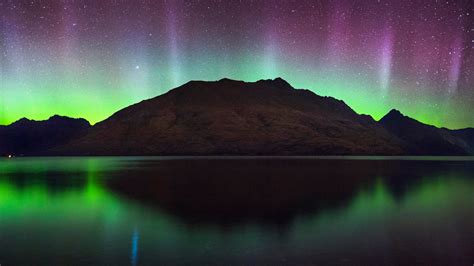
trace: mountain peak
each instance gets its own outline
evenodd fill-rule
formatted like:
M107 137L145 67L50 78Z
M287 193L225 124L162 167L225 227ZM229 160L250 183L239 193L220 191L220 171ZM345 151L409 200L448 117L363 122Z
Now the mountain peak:
M397 109L391 109L389 113L386 115L389 115L394 116L392 115L401 116L405 116Z
M263 79L256 82L258 83L262 83L270 85L274 87L281 88L285 88L294 89L287 81L280 77L278 77L274 79Z
M284 90L294 90L295 88L290 85L287 81L282 78L278 77L274 79L264 79L253 82L248 82L240 80L236 80L225 77L221 79L213 81L196 80L192 80L174 89L178 89L182 92L183 90L188 91L188 89L213 89L219 88L224 89L220 91L229 91L232 87L233 89L258 88L265 87L269 89ZM205 93L202 90L201 93Z
M90 125L89 121L83 118L74 118L66 116L63 116L55 114L45 121L49 121L66 122L72 122L72 121L84 124Z
M33 121L25 117L23 117L16 121L17 122L26 122Z
M211 84L220 84L239 83L245 83L244 81L236 80L225 77L221 79L213 81L199 80L191 80L184 84L176 88L176 89L181 88L187 88L195 86L207 86Z
M468 138L463 138L456 135L454 131L450 131L446 129L441 129L434 126L428 125L404 115L399 110L393 109L379 121L387 130L400 139L404 141L405 148L408 154L419 155L465 155L471 152L473 146L470 146Z
M394 120L394 119L398 120L400 119L407 118L406 116L397 109L392 109L383 117L379 120L382 122L390 120Z
M278 77L272 80L274 81L272 82L276 83L276 84L281 86L293 88L287 81L280 77Z
M273 79L266 79L258 80L256 83L262 82L275 85L279 87L288 87L293 88L287 81L280 77L277 77ZM229 82L248 83L254 83L252 82L245 82L240 80L236 80L225 77L217 81L218 82Z
M68 117L55 114L55 115L52 116L47 119L48 120L63 120L72 119Z
M232 79L226 77L224 78L223 78L217 81L220 82L243 82L241 81L240 81Z
M21 118L19 120L15 121L9 125L16 125L14 126L22 125L26 124L34 120L31 120L25 117Z

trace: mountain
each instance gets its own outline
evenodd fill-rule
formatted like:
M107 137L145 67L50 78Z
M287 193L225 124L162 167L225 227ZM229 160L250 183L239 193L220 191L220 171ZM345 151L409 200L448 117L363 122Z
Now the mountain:
M245 82L226 79L212 82L191 81L160 96L132 105L117 112L107 119L92 126L85 120L54 116L45 121L33 121L24 118L8 126L0 126L0 154L31 155L465 155L474 154L474 129L451 130L427 125L404 115L397 110L392 110L378 122L369 116L357 114L342 101L329 97L321 97L308 90L294 88L281 78L271 80L262 80L255 82Z
M474 150L474 129L454 130L450 130L443 128L439 128L425 124L404 115L397 110L392 110L380 120L380 124L384 126L391 133L403 141L403 148L407 154L418 155L463 155L472 154Z
M19 155L26 154L30 155L39 154L43 154L48 150L54 147L65 144L73 139L80 137L86 134L87 130L91 127L88 121L84 119L76 119L55 115L44 121L36 121L23 118L7 126L0 126L0 155Z
M53 149L49 154L68 155L356 155L403 154L399 139L393 136L383 127L369 116L358 115L342 101L329 97L321 97L308 90L295 89L282 79L278 78L273 80L263 80L251 83L226 79L213 82L191 81L160 96L133 105L119 111L107 119L93 126L86 135L58 148Z
M470 154L474 154L474 128L465 128L467 129L452 130L450 131L452 135L458 138L462 139L463 143L462 144L463 148Z

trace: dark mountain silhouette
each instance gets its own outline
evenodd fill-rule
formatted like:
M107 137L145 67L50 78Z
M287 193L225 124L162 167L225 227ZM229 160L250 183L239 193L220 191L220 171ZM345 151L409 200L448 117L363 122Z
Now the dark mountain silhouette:
M282 79L278 78L273 80L263 80L250 83L226 79L214 82L191 81L163 95L144 101L121 110L93 127L87 135L53 151L54 154L92 155L291 155L402 154L401 143L369 116L357 114L343 102L330 97L321 97L307 90L295 89Z
M474 134L472 134L473 129L459 130L450 130L443 128L439 128L429 125L424 124L416 120L402 114L397 110L392 110L379 121L386 129L403 141L403 147L407 154L420 155L466 155L472 152L472 147Z
M15 122L8 126L0 126L0 155L16 155L29 154L27 155L43 154L48 150L52 148L66 143L75 138L83 136L91 126L86 119L76 119L55 115L44 121L36 121L23 118Z
M461 146L470 154L474 154L474 128L465 128L467 129L452 130L448 130L452 135L458 138L460 138L463 142Z
M0 154L51 155L461 155L474 154L474 129L451 130L427 125L406 116L394 109L378 122L365 115L358 115L342 101L329 97L321 97L307 90L295 89L281 78L272 80L263 80L249 83L227 79L213 82L191 81L160 96L140 102L119 111L107 119L91 127L86 120L54 116L46 121L33 121L22 119L8 126L0 126Z

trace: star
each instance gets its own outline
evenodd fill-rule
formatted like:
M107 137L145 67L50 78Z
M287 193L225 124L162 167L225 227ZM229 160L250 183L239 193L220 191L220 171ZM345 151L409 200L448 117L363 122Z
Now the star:
M138 5L133 1L95 1L93 5L86 1L5 1L0 0L0 57L3 61L0 65L0 125L12 122L19 117L39 118L47 113L78 114L96 123L122 107L119 98L131 102L159 95L192 79L215 80L225 77L248 81L253 81L281 76L293 85L343 100L359 113L367 113L379 120L388 108L400 109L413 114L423 114L424 122L455 128L474 126L474 61L473 14L471 1L462 0L424 1L373 0L316 1L310 0L268 2L251 0L227 1L170 1L166 0L142 1L147 4ZM71 83L91 97L78 97L74 103L64 105L76 92ZM99 99L104 105L98 110L85 111L87 106ZM116 99L102 96L113 90L118 94ZM438 119L441 112L449 113L443 120ZM23 108L21 106L44 106L48 108ZM156 68L164 72L159 78L155 72ZM58 99L57 104L50 104L51 97ZM109 84L109 77L120 77ZM29 87L36 89L29 94ZM445 97L449 91L453 97ZM12 99L26 99L26 102Z

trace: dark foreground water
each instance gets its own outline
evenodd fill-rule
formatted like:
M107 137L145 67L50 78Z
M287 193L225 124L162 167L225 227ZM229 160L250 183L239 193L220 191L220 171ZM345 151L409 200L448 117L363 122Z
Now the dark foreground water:
M0 265L177 265L185 264L230 265L468 265L474 264L474 163L473 159L451 158L392 159L376 158L225 158L17 158L0 160Z

